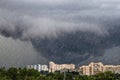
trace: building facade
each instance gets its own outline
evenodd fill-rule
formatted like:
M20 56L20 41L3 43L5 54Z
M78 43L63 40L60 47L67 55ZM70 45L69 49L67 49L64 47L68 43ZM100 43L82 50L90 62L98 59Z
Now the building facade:
M30 69L34 69L40 71L38 72L43 71L48 71L48 66L46 65L36 64L38 65L28 65L27 68Z
M56 64L53 62L49 62L49 72L53 72L62 70L67 69L67 70L71 70L75 69L75 65L73 64Z
M110 72L116 73L120 73L120 65L103 65L103 63L99 62L97 63L91 62L88 66L84 65L80 67L79 66L78 72L82 75L95 75L101 72L112 71Z

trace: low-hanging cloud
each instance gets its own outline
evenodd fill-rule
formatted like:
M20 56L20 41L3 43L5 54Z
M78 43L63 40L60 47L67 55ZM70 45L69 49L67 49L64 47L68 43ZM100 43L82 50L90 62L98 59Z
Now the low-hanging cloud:
M10 0L1 0L0 3L0 34L6 37L11 37L14 39L18 39L22 40L31 41L32 44L34 48L44 56L50 60L68 62L72 62L79 63L80 60L84 60L83 61L92 56L95 57L103 56L105 52L106 49L109 49L120 45L119 29L120 29L119 25L120 11L119 12L120 6L119 7L120 1L116 0L100 0L102 1L94 0L75 0L77 1L71 0L23 0L19 1L15 0L8 1ZM65 57L68 59L63 60L63 57Z

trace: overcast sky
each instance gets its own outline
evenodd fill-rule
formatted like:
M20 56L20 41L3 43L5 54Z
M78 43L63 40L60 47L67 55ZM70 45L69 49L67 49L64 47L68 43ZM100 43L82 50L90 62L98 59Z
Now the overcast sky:
M19 24L21 24L20 29L24 29L23 33L23 37L45 36L49 36L50 35L55 36L58 34L57 32L62 30L67 31L72 31L78 29L85 31L88 30L94 32L96 32L102 34L107 33L107 32L104 26L105 22L119 18L120 10L120 1L118 0L99 0L101 1L95 0L53 0L19 0L21 1L15 0L1 0L0 3L0 27L9 31L15 31L16 26Z
M7 65L5 64L21 66L28 64L47 63L47 61L52 60L47 57L46 57L43 52L38 50L38 47L36 50L36 46L33 42L34 40L39 44L41 39L52 38L59 38L60 35L65 32L66 33L71 34L69 33L74 33L77 31L86 33L89 32L94 34L100 38L103 37L104 38L110 36L114 33L115 37L119 37L118 33L120 28L117 26L119 26L120 14L120 0L0 0L0 34L1 32L0 41L0 65ZM111 38L114 40L110 41L108 39L108 44L106 40L106 45L102 46L104 47L104 50L103 49L102 50L100 45L96 44L99 49L104 51L104 52L106 53L101 56L96 57L89 56L89 58L85 59L81 62L76 62L79 64L86 62L95 61L97 57L99 61L108 62L105 60L110 60L112 55L115 54L118 56L120 55L118 52L119 52L119 44L120 46L119 38L113 39L115 38ZM78 54L72 54L73 57L70 58L68 62L75 62L71 60L74 60L75 56L78 56ZM120 60L117 56L117 60L113 62L118 64ZM87 55L86 52L84 55L80 53L79 57ZM104 46L109 46L107 45L110 44L111 47L107 47ZM48 48L48 45L47 47L45 45L44 49ZM57 61L58 56L57 58L56 56L55 61ZM53 44L48 42L48 44L49 45ZM36 38L38 38L38 43L36 39ZM109 56L106 56L110 52ZM113 50L111 52L111 49L115 49ZM105 59L103 61L103 58L107 58ZM19 58L19 61L16 60ZM54 52L57 51L56 49ZM113 33L110 32L113 31Z

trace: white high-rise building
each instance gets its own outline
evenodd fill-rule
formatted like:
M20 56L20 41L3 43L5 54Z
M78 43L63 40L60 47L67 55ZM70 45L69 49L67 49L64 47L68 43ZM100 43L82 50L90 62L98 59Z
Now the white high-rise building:
M38 71L48 71L48 66L46 65L42 65L38 64Z
M38 64L38 69L39 73L41 70L41 66L42 65Z
M26 68L30 69L34 69L40 71L38 72L43 71L48 71L48 66L47 65L43 65L39 64L37 65L28 65L28 67Z
M33 65L35 67L33 68L37 70L37 65Z
M41 70L46 71L48 71L48 66L46 65L42 65L41 68Z

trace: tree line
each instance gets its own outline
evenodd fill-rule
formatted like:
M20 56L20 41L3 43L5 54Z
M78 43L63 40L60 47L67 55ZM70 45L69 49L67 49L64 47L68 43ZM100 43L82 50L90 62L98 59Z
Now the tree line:
M10 67L12 68L6 69L5 67L1 67L3 68L0 68L0 80L120 80L120 74L115 74L109 71L102 73L102 72L97 74L97 75L90 76L84 75L79 75L79 73L77 72L61 72L57 71L54 73L49 73L46 71L45 73L44 71L38 72L38 71L34 69L20 68Z

